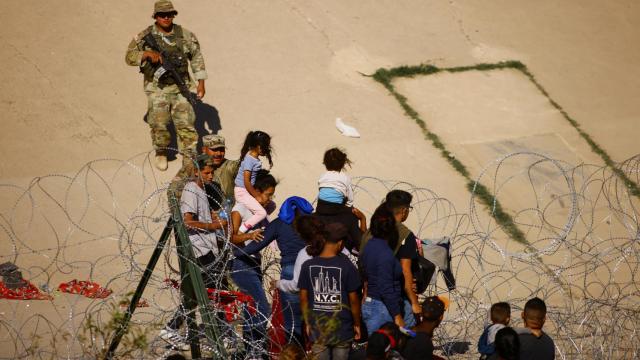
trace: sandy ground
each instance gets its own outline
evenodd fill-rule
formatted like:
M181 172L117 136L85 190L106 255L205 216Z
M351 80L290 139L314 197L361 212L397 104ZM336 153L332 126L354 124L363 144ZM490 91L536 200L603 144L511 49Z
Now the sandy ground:
M445 67L513 59L523 61L549 93L617 162L639 153L636 143L640 130L636 125L640 112L640 47L633 45L640 34L640 4L633 1L528 2L524 1L286 1L271 2L175 0L179 13L176 22L194 31L200 41L208 69L206 104L216 108L221 124L209 124L227 138L229 158L237 158L245 132L257 128L272 134L276 152L274 173L281 181L277 191L278 201L294 194L314 198L316 178L322 171L322 151L334 145L345 147L354 163L351 175L403 180L430 189L451 201L459 212L469 212L469 197L464 181L436 151L383 87L365 75L378 69L426 62ZM100 2L58 0L7 2L0 13L3 29L0 35L0 110L2 116L0 183L26 186L33 178L55 174L73 176L85 163L97 159L135 159L141 165L141 154L152 149L147 126L142 120L146 105L140 73L124 63L124 53L131 38L151 22L152 1ZM572 163L601 161L521 74L506 72L448 74L398 81L398 88L431 127L472 170L474 177L493 159L505 153L522 150L541 151ZM139 183L134 194L127 182L110 185L117 192L95 202L116 203L121 214L131 214L142 202ZM23 224L35 249L55 248L56 242L46 235L46 227L30 228L26 220ZM96 229L94 233L116 235L119 230L99 220L100 210L80 222ZM337 116L360 130L361 139L343 138L333 126ZM146 165L144 172L159 183L169 181L180 165L174 160L166 173L155 173ZM70 226L65 213L50 211L47 218L59 226ZM82 215L83 196L79 193L64 206ZM3 215L14 212L15 199L4 191ZM100 163L104 174L117 174L121 162ZM519 209L527 206L514 188L510 205ZM117 244L101 243L105 252L122 251ZM120 265L100 270L104 276L120 271ZM156 223L146 238L152 239L162 228ZM36 263L39 257L25 254L23 261ZM99 195L99 180L91 192ZM83 260L81 251L70 253ZM145 213L154 217L156 210Z

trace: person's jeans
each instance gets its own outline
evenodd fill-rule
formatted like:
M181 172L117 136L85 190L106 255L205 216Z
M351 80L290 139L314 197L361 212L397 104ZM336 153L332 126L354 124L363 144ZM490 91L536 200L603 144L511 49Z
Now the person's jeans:
M288 338L288 342L301 342L302 338L302 312L301 312L299 296L297 293L289 293L278 290L280 293L281 303L284 321L284 329L287 333ZM293 279L293 274L294 264L283 264L281 271L281 279L289 280Z
M216 260L219 255L214 254L210 251L206 254L197 258L197 263L201 270L201 273L205 287L210 288L214 288L220 286L227 287L228 285L224 271L223 263L218 258L218 262ZM182 303L181 304L165 327L172 330L178 330L183 324L186 319L185 310ZM225 317L219 316L221 320Z
M312 345L312 358L319 360L348 360L351 347L351 341L346 341L333 345L327 345L317 342Z
M242 292L251 296L255 302L256 310L255 314L251 315L249 311L245 308L244 315L243 332L243 336L245 343L245 347L253 347L257 349L261 348L266 337L266 327L271 312L270 305L267 300L262 283L262 274L260 268L235 258L232 265L232 279Z
M366 325L368 335L370 335L377 330L384 324L387 322L394 322L394 321L384 303L380 300L368 297L367 297L361 309L362 317ZM412 308L410 302L405 299L404 301L403 318L405 323L405 327L409 328L410 327L415 326L415 318L412 312Z

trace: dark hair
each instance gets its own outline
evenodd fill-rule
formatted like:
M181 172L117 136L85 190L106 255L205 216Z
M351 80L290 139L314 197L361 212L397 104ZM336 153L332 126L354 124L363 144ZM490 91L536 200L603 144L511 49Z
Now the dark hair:
M428 321L430 322L439 321L443 315L445 310L445 304L441 299L436 296L426 297L422 304L422 315L423 321Z
M271 137L266 133L258 130L256 131L250 131L247 135L244 142L241 152L240 161L242 161L250 150L255 148L259 145L264 155L268 160L270 167L274 166L273 165L271 151L272 153L271 143Z
M510 327L506 327L501 329L496 333L495 342L494 341L496 352L500 358L506 360L518 360L520 353L520 344L518 335L515 330Z
M336 244L340 241L346 242L350 239L347 227L343 224L338 222L334 222L326 224L325 229L326 233L326 242Z
M505 324L508 318L510 318L511 310L510 304L506 302L499 302L492 305L490 309L490 315L492 323L498 323Z
M295 228L298 233L308 246L307 249L307 253L311 256L318 256L321 252L324 246L325 239L327 238L327 235L324 222L317 217L312 215L306 215L300 217L296 223Z
M255 182L253 186L256 190L262 192L266 190L271 187L276 187L278 183L276 179L272 176L268 170L262 169L257 172Z
M351 166L352 163L350 159L348 159L347 154L342 150L338 148L331 148L324 153L323 163L328 171L341 171L347 165Z
M411 203L412 199L412 195L408 192L403 190L392 190L386 195L385 199L385 203L390 210L394 211L402 207L409 207Z
M204 158L202 159L197 159L195 162L196 167L195 169L196 171L200 171L206 167L208 167L206 166L212 167L212 164L211 164L209 159Z
M546 315L547 310L545 302L541 299L537 297L534 297L526 302L524 309L525 314L532 311L537 312L544 316L545 315Z
M396 228L396 222L393 214L384 203L376 208L376 209L371 218L370 229L372 236L386 240L390 248L394 251L398 241L398 232Z
M220 210L224 197L223 192L219 184L215 181L213 182L204 184L204 189L206 193L208 202L211 210L216 211Z

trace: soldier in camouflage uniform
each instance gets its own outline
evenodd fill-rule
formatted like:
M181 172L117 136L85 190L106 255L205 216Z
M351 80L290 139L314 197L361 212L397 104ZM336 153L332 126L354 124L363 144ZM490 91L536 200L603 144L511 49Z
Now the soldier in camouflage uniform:
M190 161L186 163L175 176L169 188L169 197L174 196L179 200L184 187L194 173L194 164L203 159L207 159L209 164L214 168L213 181L218 183L222 190L224 197L229 200L231 207L234 202L234 180L237 174L240 162L237 160L229 160L225 158L226 149L224 136L219 135L207 135L203 137L202 154L198 155L195 161Z
M166 52L176 65L176 70L188 86L192 89L196 86L190 77L188 68L190 63L193 77L197 82L196 93L199 100L205 95L205 80L207 76L203 57L201 53L199 43L195 35L179 25L173 23L173 18L178 14L171 2L167 0L160 0L155 3L153 17L156 23L150 26L139 34L129 44L125 59L128 65L140 67L140 71L144 74L144 90L148 99L147 121L151 129L151 136L156 155L155 162L158 169L163 171L167 169L167 148L170 142L170 134L167 129L169 122L173 120L178 138L179 149L183 155L183 163L190 162L189 157L194 156L198 136L194 127L195 117L194 109L188 101L180 92L172 77L168 73L160 76L156 72L162 61L160 53L153 51L143 38L150 32L161 48Z

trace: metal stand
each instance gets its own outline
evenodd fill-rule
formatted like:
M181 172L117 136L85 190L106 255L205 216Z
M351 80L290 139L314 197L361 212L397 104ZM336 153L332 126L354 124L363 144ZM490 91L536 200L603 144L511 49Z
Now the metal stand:
M115 333L104 359L112 360L122 337L126 334L130 320L145 289L172 231L176 233L176 244L179 261L179 265L181 276L181 291L183 307L186 313L191 352L191 358L196 359L201 358L199 339L197 335L198 329L196 322L194 309L198 308L203 322L206 336L210 343L217 352L216 357L227 358L226 351L222 343L218 343L219 335L216 325L217 317L212 313L207 293L199 267L196 262L196 258L178 206L175 197L170 196L170 206L173 210L172 218L169 219L155 248L143 275L131 300L120 329Z

